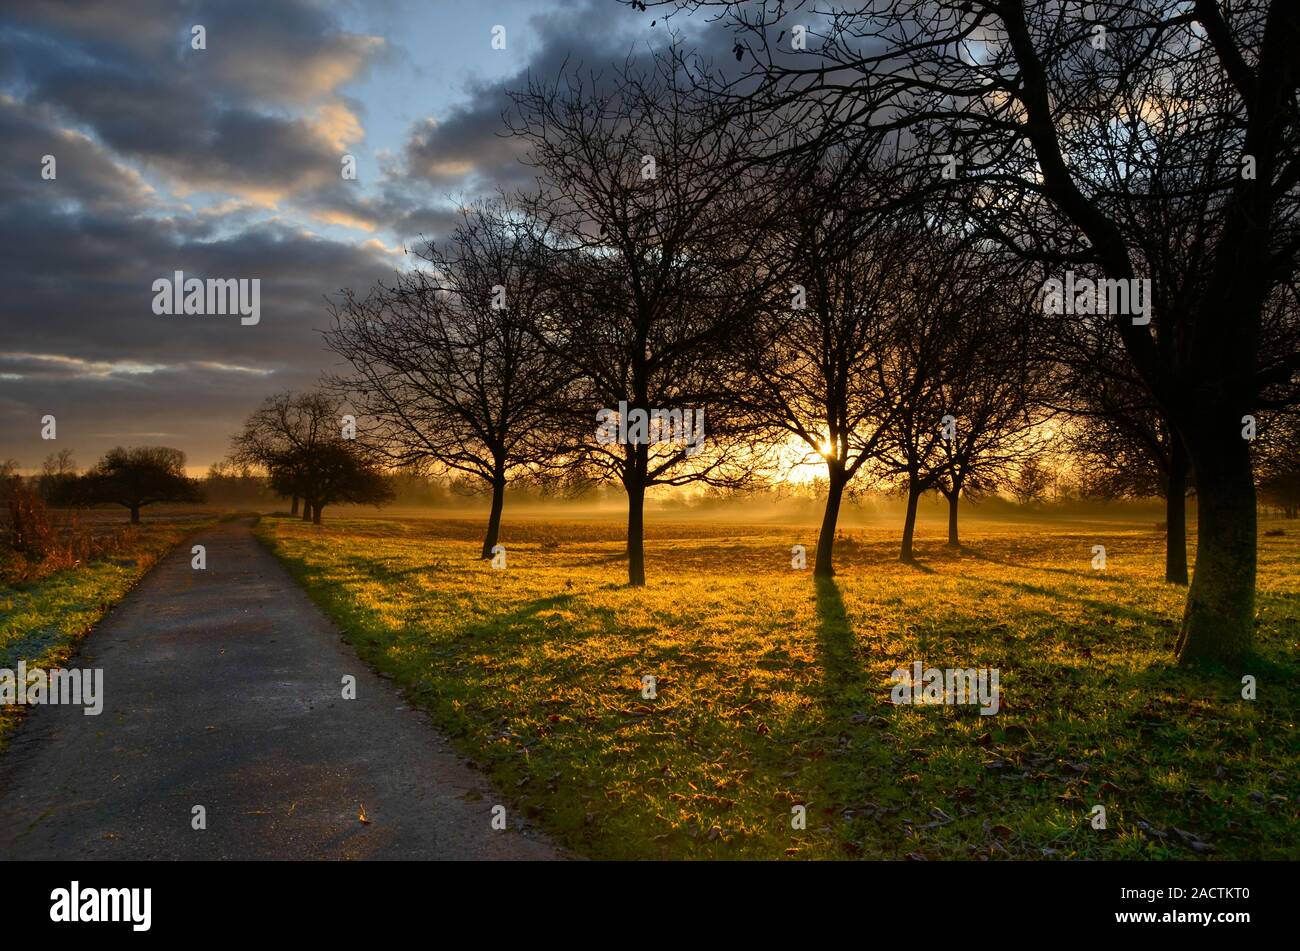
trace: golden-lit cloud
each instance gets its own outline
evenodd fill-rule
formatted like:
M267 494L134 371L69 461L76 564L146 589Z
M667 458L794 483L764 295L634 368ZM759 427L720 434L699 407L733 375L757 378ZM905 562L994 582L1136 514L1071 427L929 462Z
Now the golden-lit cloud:
M351 213L339 210L325 210L312 213L312 218L324 223L361 230L367 232L373 232L377 229L374 222Z

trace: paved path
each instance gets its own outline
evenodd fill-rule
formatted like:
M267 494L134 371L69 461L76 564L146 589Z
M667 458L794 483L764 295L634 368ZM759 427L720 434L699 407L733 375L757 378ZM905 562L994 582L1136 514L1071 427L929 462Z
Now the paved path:
M70 666L103 668L105 701L101 716L84 716L80 707L34 707L0 759L0 859L542 859L559 857L541 836L527 829L491 830L491 809L500 800L482 776L466 766L421 713L407 709L396 689L358 660L339 632L241 522L224 524L194 537L164 559L88 636ZM191 544L206 545L207 570L191 569ZM357 677L357 700L341 699L343 675ZM206 831L191 829L194 805L206 807ZM363 803L369 824L358 819Z

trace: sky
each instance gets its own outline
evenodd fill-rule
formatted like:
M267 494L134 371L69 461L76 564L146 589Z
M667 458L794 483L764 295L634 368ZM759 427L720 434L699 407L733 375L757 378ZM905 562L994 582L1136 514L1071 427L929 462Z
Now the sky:
M373 0L369 2L280 0L4 0L0 7L0 455L32 471L52 452L70 448L83 470L112 446L165 445L183 450L195 474L221 458L244 417L269 393L309 388L336 363L319 338L327 319L324 298L346 287L362 290L412 261L404 249L444 234L457 201L526 184L532 177L515 142L501 135L508 90L532 74L552 79L566 58L597 68L669 39L663 19L612 0ZM260 319L254 325L233 316L156 315L153 283L178 271L187 277L260 280ZM690 46L725 49L722 27L676 17L671 26ZM355 157L356 180L340 174L345 154ZM495 26L505 27L505 49L491 47ZM195 49L195 26L201 26L204 49Z

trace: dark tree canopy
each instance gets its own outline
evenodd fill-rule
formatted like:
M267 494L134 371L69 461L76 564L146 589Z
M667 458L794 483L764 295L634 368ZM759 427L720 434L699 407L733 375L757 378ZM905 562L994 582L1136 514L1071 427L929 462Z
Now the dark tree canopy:
M204 497L199 483L185 474L185 454L179 450L166 447L138 447L127 449L118 447L111 450L87 473L70 484L76 499L87 504L119 504L129 509L131 523L139 523L141 507L163 502L202 502Z
M303 490L312 484L309 474L296 468L314 457L316 447L342 436L344 422L343 399L325 392L294 393L286 391L268 396L246 421L243 430L232 439L230 458L232 463L261 470L269 476L278 473L279 478L273 482L277 491L293 499L293 510L296 515L299 499L303 500L302 520L320 519L314 509L317 501Z
M295 494L308 501L312 522L320 524L324 507L338 503L371 504L378 505L391 500L395 496L380 470L367 460L355 442L336 437L316 441L309 445L290 449L272 460L269 467L271 488L281 494Z

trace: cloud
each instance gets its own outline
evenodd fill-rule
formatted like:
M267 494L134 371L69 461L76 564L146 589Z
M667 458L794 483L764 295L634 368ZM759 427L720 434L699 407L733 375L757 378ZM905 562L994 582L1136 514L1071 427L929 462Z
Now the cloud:
M0 308L0 453L33 464L50 449L39 438L40 416L53 413L59 421L60 448L70 446L82 455L103 453L111 444L93 433L161 431L185 433L173 443L201 462L222 454L230 434L273 382L276 388L310 389L331 360L317 333L325 321L323 297L347 286L364 288L394 269L394 258L383 247L355 245L303 233L292 226L261 221L225 233L224 221L108 215L80 208L56 212L47 201L16 199L0 180L0 282L6 289ZM252 327L222 318L153 315L151 282L176 270L198 277L260 278L262 322Z
M16 369L6 371L11 379L30 379L36 377L45 377L57 379L102 379L117 375L130 375L151 374L169 368L164 364L147 364L131 360L109 361L92 361L61 354L6 352L0 351L0 366L9 366Z
M0 137L11 160L0 165L0 191L13 200L78 206L102 213L135 213L148 207L154 200L154 190L135 169L118 163L108 152L79 130L60 127L52 114L42 109L30 109L11 97L0 95ZM45 155L54 156L53 179L42 176Z
M483 188L521 186L532 178L532 173L523 163L526 153L520 140L504 135L502 113L508 103L503 86L479 94L469 105L456 110L442 123L429 117L413 126L404 145L403 161L399 174L441 187L459 186Z
M384 39L344 32L325 8L298 0L222 0L218 3L136 4L141 21L128 16L105 18L97 2L38 3L21 11L18 20L26 29L5 31L3 42L13 75L7 85L22 90L28 106L48 110L150 172L167 178L179 195L214 189L266 206L339 176L340 153L365 134L356 105L340 91L384 51ZM206 49L190 48L190 28L197 23L206 29Z
M504 119L512 110L510 91L525 87L530 78L545 81L555 80L564 69L588 69L598 72L676 43L700 53L706 62L725 65L734 41L725 23L678 20L671 33L661 15L646 15L613 0L579 0L535 15L529 18L533 54L515 73L493 82L471 83L466 101L439 117L425 117L410 126L398 161L387 170L393 178L422 182L439 188L478 191L527 187L534 180L535 172L526 162L526 147L520 139L508 135Z

